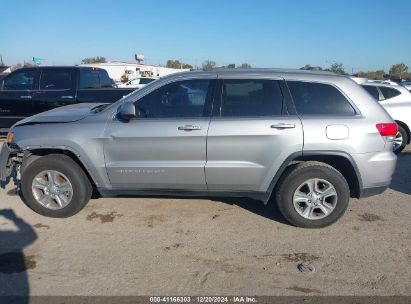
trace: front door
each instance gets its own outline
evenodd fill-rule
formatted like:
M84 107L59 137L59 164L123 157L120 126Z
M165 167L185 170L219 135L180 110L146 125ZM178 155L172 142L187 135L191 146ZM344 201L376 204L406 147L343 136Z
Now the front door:
M303 132L300 119L292 113L292 107L286 105L291 103L290 97L283 80L279 79L262 79L243 76L242 79L227 78L219 81L217 90L221 95L215 98L216 102L208 134L207 147L206 181L209 189L215 191L221 190L228 191L247 191L266 192L275 174L287 158L293 153L302 151L303 145Z
M212 99L214 80L210 79L198 79L177 81L164 85L135 101L136 106L142 117L125 122L115 117L106 130L107 140L104 146L107 173L113 188L138 189L186 189L199 190L206 189L204 170L206 159L206 140L210 119L210 104Z
M0 129L8 128L18 121L24 118L32 115L32 91L38 83L38 69L21 69L11 74L4 79L2 87L0 91Z

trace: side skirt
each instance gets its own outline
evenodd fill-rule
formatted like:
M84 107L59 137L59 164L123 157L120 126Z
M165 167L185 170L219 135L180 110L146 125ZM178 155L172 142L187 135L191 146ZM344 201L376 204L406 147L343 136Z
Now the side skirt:
M175 197L201 197L205 198L210 197L244 197L253 199L261 201L266 204L269 199L270 194L265 192L243 191L218 191L196 190L189 190L167 189L117 189L97 188L102 197L117 197L150 196Z

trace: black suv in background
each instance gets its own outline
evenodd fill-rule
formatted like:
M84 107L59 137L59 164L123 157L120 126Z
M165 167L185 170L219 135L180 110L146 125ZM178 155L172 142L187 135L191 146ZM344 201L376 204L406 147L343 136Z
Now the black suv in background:
M112 103L133 91L135 89L118 89L113 81L109 76L106 70L97 68L83 67L48 67L34 67L18 69L1 80L0 87L0 133L6 133L13 124L22 119L57 107L78 103Z

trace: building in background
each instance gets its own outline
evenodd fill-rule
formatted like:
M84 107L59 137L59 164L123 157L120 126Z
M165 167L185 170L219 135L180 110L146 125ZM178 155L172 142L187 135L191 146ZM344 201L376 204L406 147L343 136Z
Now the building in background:
M105 69L108 73L111 78L117 83L124 83L130 80L143 77L156 78L179 72L188 71L187 69L175 69L157 66L145 64L138 63L134 63L119 61L110 61L112 62L96 63L86 64L82 64L79 66L95 67Z

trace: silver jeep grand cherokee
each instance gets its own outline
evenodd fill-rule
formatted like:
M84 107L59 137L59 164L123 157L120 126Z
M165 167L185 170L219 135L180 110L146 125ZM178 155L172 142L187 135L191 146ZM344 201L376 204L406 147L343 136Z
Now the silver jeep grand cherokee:
M266 203L272 198L285 218L294 225L302 227L322 227L332 224L344 214L350 197L362 197L379 194L389 186L396 163L396 156L392 152L397 126L389 115L368 93L349 78L326 73L285 70L232 70L228 69L180 73L159 79L113 104L78 104L57 109L25 119L13 126L1 151L0 179L7 182L14 171L22 200L37 213L52 217L69 217L80 211L94 194L104 197L126 195L169 195L249 197Z

